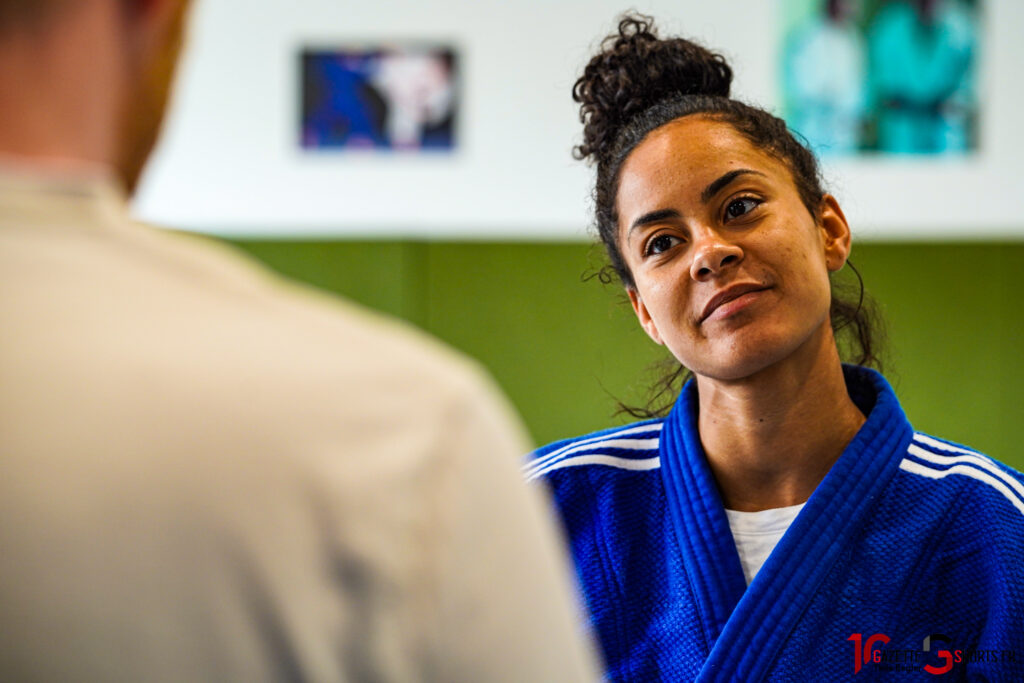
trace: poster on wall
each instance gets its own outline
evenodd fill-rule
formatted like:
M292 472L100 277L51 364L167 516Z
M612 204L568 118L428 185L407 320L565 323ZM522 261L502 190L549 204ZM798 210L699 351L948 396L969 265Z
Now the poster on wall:
M343 150L360 149L416 151L451 151L456 145L455 129L458 101L456 52L450 47L427 47L406 45L356 49L346 48L330 49L308 48L301 51L301 116L300 145L305 150Z
M956 156L976 152L979 138L978 85L979 22L982 0L787 0L783 3L784 25L781 73L784 115L791 128L800 133L820 155L840 157L858 154Z

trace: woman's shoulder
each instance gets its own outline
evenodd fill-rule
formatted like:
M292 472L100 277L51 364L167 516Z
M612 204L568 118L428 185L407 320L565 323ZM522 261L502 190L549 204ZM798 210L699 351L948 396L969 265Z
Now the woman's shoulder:
M537 479L553 472L584 465L600 465L633 471L657 467L658 454L663 418L657 418L602 430L550 443L536 450L528 456L524 465L524 474L527 479Z
M942 497L943 492L969 491L969 507L976 513L993 514L1020 529L1024 529L1024 474L1009 466L976 450L958 443L919 432L915 432L906 454L899 466L904 473L921 478L924 482L930 482L933 495Z
M889 522L905 538L913 538L927 560L926 566L940 586L948 586L956 594L971 596L973 601L997 601L1001 606L996 612L1013 615L1008 627L1012 633L1020 633L1024 625L1024 475L1013 468L966 446L916 431L899 466L907 498L895 501L892 509L899 517L888 516ZM921 586L932 586L927 580L921 579Z

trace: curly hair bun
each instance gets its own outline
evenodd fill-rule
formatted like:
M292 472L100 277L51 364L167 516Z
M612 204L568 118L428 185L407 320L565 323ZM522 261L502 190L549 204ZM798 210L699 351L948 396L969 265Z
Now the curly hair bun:
M584 124L583 143L574 149L577 159L595 158L599 161L610 152L620 129L636 115L661 101L680 95L699 95L728 97L732 78L732 71L724 58L690 41L680 38L658 39L652 18L642 15L627 14L622 17L618 25L618 32L607 37L602 43L602 50L592 58L573 88L573 99L580 103L580 121Z

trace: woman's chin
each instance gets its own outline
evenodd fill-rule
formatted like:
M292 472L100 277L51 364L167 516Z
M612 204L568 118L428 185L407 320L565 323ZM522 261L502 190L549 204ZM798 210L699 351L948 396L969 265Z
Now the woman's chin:
M703 358L682 362L697 376L721 382L737 382L753 378L774 367L779 367L795 357L801 345L790 339L780 339L762 338L758 340L735 340L719 349L715 349Z
M686 366L697 376L703 378L720 382L740 382L756 376L775 364L771 358L764 358L759 356L755 358L747 357L741 359L729 360L723 358L720 362L710 363L703 367L694 367Z

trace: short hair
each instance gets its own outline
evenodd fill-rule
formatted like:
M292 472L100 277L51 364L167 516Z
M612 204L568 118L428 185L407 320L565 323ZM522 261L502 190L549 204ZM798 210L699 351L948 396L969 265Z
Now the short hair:
M68 4L69 0L0 0L0 34L18 26L24 26L37 25L61 6Z

